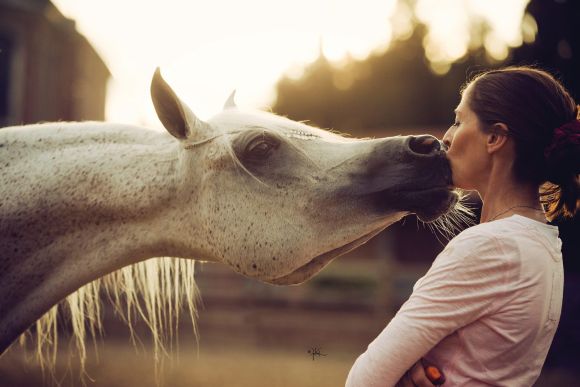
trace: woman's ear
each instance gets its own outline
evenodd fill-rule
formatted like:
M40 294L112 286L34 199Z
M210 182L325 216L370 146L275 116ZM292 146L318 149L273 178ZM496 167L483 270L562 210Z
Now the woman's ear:
M506 125L502 123L495 123L490 129L489 133L487 136L487 143L486 145L488 153L491 154L496 152L503 148L506 143L508 139L508 135L509 131Z

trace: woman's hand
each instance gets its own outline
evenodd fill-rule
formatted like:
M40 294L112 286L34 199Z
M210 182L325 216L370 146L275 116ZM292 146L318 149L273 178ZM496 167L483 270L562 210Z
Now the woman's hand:
M403 376L398 382L395 387L429 387L442 385L445 382L445 378L442 372L434 365L422 359L421 359L413 365Z

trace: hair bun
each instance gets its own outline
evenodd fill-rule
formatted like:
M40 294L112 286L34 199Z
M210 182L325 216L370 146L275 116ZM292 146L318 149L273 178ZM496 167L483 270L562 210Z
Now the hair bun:
M546 158L550 158L552 154L556 152L560 149L565 147L569 145L580 145L580 119L575 119L555 129L552 140L549 146L545 149L544 153Z
M549 181L559 185L567 183L569 179L580 173L580 120L575 119L555 129L551 144L545 149L544 154L546 158L548 175L547 177Z
M547 169L547 180L557 186L553 188L559 192L559 200L554 202L550 211L553 216L573 217L578 210L580 201L580 120L576 119L563 125L555 130L552 142L546 149L544 153L546 157Z

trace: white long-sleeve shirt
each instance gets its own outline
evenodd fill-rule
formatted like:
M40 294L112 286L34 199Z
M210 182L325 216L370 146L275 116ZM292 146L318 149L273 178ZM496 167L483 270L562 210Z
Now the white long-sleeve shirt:
M438 256L425 276L418 280L411 296L386 327L355 362L346 381L346 387L393 386L413 364L423 357L440 367L445 373L447 386L531 386L539 375L559 321L563 295L563 270L560 239L557 228L519 215L474 226L457 235Z

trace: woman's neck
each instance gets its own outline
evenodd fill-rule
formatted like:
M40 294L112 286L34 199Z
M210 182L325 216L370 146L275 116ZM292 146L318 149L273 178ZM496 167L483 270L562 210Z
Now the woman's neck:
M480 222L482 223L504 218L517 214L542 222L547 222L540 202L539 191L537 185L518 182L512 175L509 169L504 169L500 171L492 171L487 181L479 191L483 202L482 212Z

